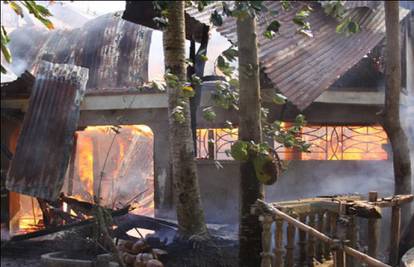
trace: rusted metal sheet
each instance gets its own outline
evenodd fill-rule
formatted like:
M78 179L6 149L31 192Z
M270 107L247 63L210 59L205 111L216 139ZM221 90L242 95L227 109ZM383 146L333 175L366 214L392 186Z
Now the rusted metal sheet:
M266 1L265 4L269 10L277 11L278 15L274 17L268 15L259 17L258 26L259 58L262 69L275 87L288 98L288 100L301 110L306 108L332 84L358 62L384 38L385 30L384 10L383 5L369 1L357 1L353 3L348 3L349 9L346 14L360 24L361 29L359 33L348 36L336 32L337 21L326 15L320 5L315 3L313 5L314 10L308 20L312 29L313 39L297 33L297 26L291 20L304 4L302 1L291 1L292 7L289 11L283 11L279 1ZM216 30L232 42L237 42L235 18L225 18L223 25ZM273 18L279 20L282 24L278 35L270 40L263 36L266 27ZM198 18L205 20L212 11L208 8L203 14L199 15L196 11L186 12ZM409 12L401 8L400 19L404 18Z
M109 89L113 90L117 89L121 90L138 88L148 81L148 61L152 30L121 19L119 14L107 14L87 22L83 27L70 30L56 30L47 32L34 28L27 29L23 28L15 30L11 35L11 41L10 46L15 64L11 64L11 69L17 73L24 67L34 73L38 63L42 60L62 64L72 64L89 68L89 78L86 91L93 91Z
M21 131L19 135L16 151L10 166L5 186L8 190L49 200L55 200L58 196L63 185L65 174L72 148L73 138L79 117L80 103L85 91L85 87L88 79L88 70L79 66L42 62L39 66L29 103L29 107L24 119Z

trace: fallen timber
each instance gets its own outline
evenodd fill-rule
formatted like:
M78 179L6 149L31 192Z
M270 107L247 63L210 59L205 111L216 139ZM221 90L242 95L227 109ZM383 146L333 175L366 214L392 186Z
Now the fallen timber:
M56 226L29 233L14 236L9 240L12 241L20 241L24 240L43 236L74 228L84 226L90 225L96 222L95 218L90 218L79 222L68 224ZM129 206L128 206L121 209L117 210L111 212L111 216L114 217L121 216L127 214L130 208Z
M89 226L96 222L96 220L94 212L98 206L95 204L75 199L61 194L58 200L53 202L41 200L42 206L42 214L50 221L47 225L45 222L45 228L40 230L24 234L14 236L8 241L21 241L51 234L75 228ZM112 210L108 209L108 211L114 219L115 226L113 230L113 236L117 238L126 240L135 239L128 235L126 231L137 228L143 228L153 230L159 232L159 237L174 236L178 228L177 224L165 220L139 215L129 213L130 209L130 205L127 205L122 208L117 210ZM63 203L68 204L68 209L66 212L61 209ZM70 211L71 210L75 211L76 215L72 215ZM55 223L59 221L59 225Z
M326 196L273 203L266 203L260 200L252 208L252 213L258 215L263 228L262 235L262 266L283 267L295 267L294 250L299 248L298 259L300 266L328 266L333 262L336 267L359 267L358 261L366 263L371 266L395 266L398 260L401 218L401 206L414 200L414 195L396 195L384 198L378 198L378 192L369 192L367 201L359 195L335 196ZM376 260L381 233L379 229L382 208L392 208L391 218L390 241L389 247L394 248L389 251L389 265ZM358 236L360 219L356 221L356 217L368 219L367 229L370 236L364 241L368 248L368 255L357 250L361 243ZM284 248L281 242L285 233L287 238L287 244ZM295 233L297 227L299 238L295 248ZM274 238L275 248L271 248L272 238ZM275 222L275 231L271 230ZM288 227L284 227L286 222Z
M274 206L280 210L289 214L293 213L297 214L314 212L316 213L325 211L338 212L340 208L343 209L343 215L354 215L359 217L368 218L374 218L378 219L382 217L381 215L380 206L363 200L361 196L357 195L351 195L349 196L325 196L313 198L304 199L293 201L288 201L273 203Z

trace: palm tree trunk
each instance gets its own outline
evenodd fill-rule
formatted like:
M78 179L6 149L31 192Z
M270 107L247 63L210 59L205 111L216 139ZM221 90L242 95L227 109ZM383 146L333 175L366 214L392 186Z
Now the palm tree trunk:
M410 156L407 137L401 125L400 118L400 99L401 77L401 63L400 44L399 1L384 1L385 9L386 35L386 88L385 99L384 118L383 125L386 132L391 143L393 154L393 161L395 185L395 194L411 194L411 167ZM410 206L406 204L403 208L403 223L410 213Z
M248 16L243 19L238 18L237 23L238 48L239 52L239 82L240 86L239 119L239 139L245 141L253 141L256 143L262 143L260 85L257 38L256 33L256 22L254 17ZM241 175L240 191L241 193L241 208L239 234L240 243L239 258L239 266L260 266L261 238L261 226L257 216L251 214L251 208L257 199L264 199L263 187L257 179L252 161L242 162L240 167Z
M168 107L170 138L170 146L172 165L172 176L174 188L178 225L179 223L179 233L182 238L188 238L194 235L206 236L207 232L204 218L204 214L201 203L198 180L194 155L194 149L191 128L189 102L188 98L180 97L181 87L172 87L168 86ZM165 69L177 77L183 85L186 80L185 49L185 32L184 9L184 1L170 1L168 8L168 24L163 37L165 61ZM184 108L184 122L178 122L173 115L173 110L179 105Z

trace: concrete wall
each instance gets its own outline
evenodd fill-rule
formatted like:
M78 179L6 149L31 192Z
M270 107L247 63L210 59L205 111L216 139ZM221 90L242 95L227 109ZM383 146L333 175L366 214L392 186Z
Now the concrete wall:
M365 195L370 191L378 191L380 196L387 196L392 194L394 184L393 179L392 161L291 161L287 169L275 184L265 188L266 200L271 202L326 195L357 193ZM239 201L239 164L234 161L221 161L223 169L217 169L214 162L209 160L198 160L198 169L202 199L205 210L207 221L214 223L237 223L238 219Z

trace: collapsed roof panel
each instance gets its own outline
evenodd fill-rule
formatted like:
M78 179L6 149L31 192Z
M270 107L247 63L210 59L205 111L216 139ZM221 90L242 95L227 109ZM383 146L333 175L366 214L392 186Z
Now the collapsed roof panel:
M308 20L311 26L313 37L309 38L297 33L297 25L292 22L293 18L305 3L297 1L292 3L292 8L288 11L283 10L279 1L266 1L265 4L269 10L277 12L276 18L268 14L260 16L258 23L259 61L264 72L276 88L287 97L289 101L301 110L306 108L341 76L357 63L385 37L385 31L384 6L375 1L350 1L345 4L348 9L346 16L350 17L360 25L361 31L355 34L348 36L336 32L337 21L324 13L322 7L318 4L313 4L314 9ZM226 18L222 26L218 27L218 31L232 42L237 43L236 23L234 18ZM281 24L279 34L272 39L265 38L263 34L272 19L277 19ZM203 18L212 13L211 9L206 9L201 16L194 9L187 14ZM404 18L409 12L401 8L400 19Z
M55 30L48 33L35 28L18 29L11 33L11 39L10 46L14 62L11 66L12 71L19 73L26 69L34 71L39 61L44 60L61 64L72 64L88 68L90 77L87 86L88 91L111 89L128 89L140 87L148 80L148 59L151 40L151 29L122 20L118 14L106 14L86 23L83 27L71 30Z
M29 103L17 144L16 151L9 170L6 182L6 186L8 190L49 200L55 200L58 196L63 185L64 177L71 152L74 132L76 131L80 108L80 102L83 95L88 78L88 70L74 65L54 64L42 62L39 66Z

